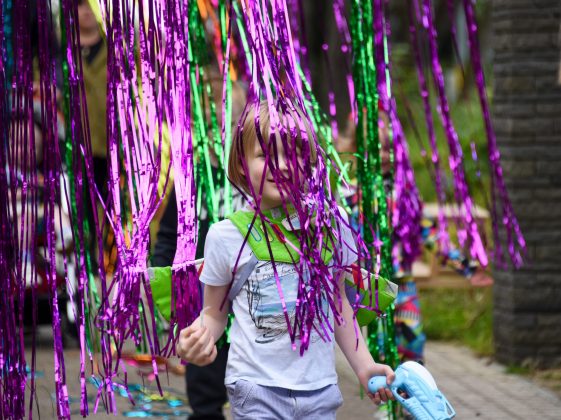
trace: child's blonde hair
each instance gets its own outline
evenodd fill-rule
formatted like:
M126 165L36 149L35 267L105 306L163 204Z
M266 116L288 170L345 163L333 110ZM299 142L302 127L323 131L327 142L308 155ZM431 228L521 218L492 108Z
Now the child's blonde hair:
M256 104L248 103L238 123L231 147L228 164L228 177L231 183L246 193L250 193L246 175L243 168L242 159L253 154L256 142L259 142L256 124ZM278 113L281 123L289 133L288 142L300 150L306 168L310 168L316 163L317 157L316 145L314 140L313 131L307 117L301 109L293 103L280 107L278 101L275 101L275 107ZM269 106L267 101L260 101L258 108L258 123L262 139L267 145L271 136L271 127ZM276 129L273 135L280 136Z

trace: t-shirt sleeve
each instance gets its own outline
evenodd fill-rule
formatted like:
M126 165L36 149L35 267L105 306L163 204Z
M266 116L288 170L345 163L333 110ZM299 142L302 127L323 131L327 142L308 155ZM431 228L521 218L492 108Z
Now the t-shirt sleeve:
M342 254L342 258L341 262L342 266L348 266L354 263L358 259L357 252L356 241L351 229L350 230L348 216L343 208L339 207L339 211L342 218L343 219L340 224L340 233Z
M205 284L215 286L222 286L231 283L231 266L230 268L231 255L227 235L221 234L220 223L211 226L206 237L204 249L204 265L200 277L200 281Z

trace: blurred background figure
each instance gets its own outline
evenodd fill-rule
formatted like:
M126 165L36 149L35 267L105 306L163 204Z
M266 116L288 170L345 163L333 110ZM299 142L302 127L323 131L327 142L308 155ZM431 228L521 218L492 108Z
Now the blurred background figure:
M211 364L202 368L192 364L187 367L185 375L187 390L187 396L193 413L189 418L193 420L224 420L223 408L228 399L224 382L226 365L229 345L224 334L219 343L217 359ZM177 241L177 204L175 192L172 187L169 196L169 200L160 222L157 238L151 262L153 266L159 267L172 266L176 251ZM196 253L196 259L203 258L205 241L210 225L218 220L213 220L213 216L206 207L206 199L202 197L202 205L198 215L198 237ZM246 101L246 93L240 82L234 82L232 88L232 125L236 125L243 111ZM210 76L213 98L207 98L215 102L219 129L222 123L222 79L218 73ZM212 168L212 175L215 185L222 185L217 182L225 177L224 170L218 166L218 158L211 147L209 151ZM220 221L225 217L224 204L224 187L220 186L215 190L219 200L218 216ZM232 201L232 210L235 211L243 207L244 201L240 194L234 189ZM206 113L206 120L210 122L210 111L207 106Z

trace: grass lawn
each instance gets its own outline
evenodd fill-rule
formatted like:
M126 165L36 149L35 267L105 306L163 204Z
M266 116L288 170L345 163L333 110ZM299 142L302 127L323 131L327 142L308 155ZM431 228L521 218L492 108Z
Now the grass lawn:
M479 356L493 356L494 350L492 327L492 288L473 288L466 289L423 289L420 293L420 301L425 333L429 340L443 340L456 342L472 349Z

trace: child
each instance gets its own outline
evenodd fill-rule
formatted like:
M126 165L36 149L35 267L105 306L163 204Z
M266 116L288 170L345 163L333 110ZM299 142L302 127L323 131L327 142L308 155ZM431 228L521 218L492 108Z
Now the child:
M271 418L310 418L335 419L335 411L343 403L336 377L333 338L338 343L364 388L373 375L385 375L389 384L395 379L391 367L375 363L360 335L356 335L352 309L345 296L344 283L339 286L341 296L338 313L343 319L342 323L333 322L333 313L329 317L335 332L327 331L328 338L312 332L307 351L301 357L299 351L294 351L283 312L295 308L298 282L294 264L277 262L276 267L284 298L280 299L270 261L258 261L251 270L239 291L232 296L230 286L233 270L240 275L248 266L254 250L244 245L245 236L231 219L214 224L209 230L205 246L205 263L200 279L205 284L203 312L189 327L181 331L177 351L179 356L186 361L200 366L212 363L218 353L214 342L223 334L230 307L222 304L229 293L232 300L232 309L235 316L230 335L231 341L225 382L229 395L234 418L254 419ZM295 176L292 170L294 162L278 136L272 134L268 104L262 102L256 116L255 107L250 107L241 120L231 148L228 172L233 185L251 195L253 209L249 208L245 211L276 212L286 206L288 196L295 193L287 188L285 181ZM299 143L302 150L302 134L293 135L296 122L283 118L280 127L290 134L288 144ZM393 398L388 389L381 389L370 397L376 404ZM350 230L342 225L342 235L350 239L333 247L354 246ZM356 249L342 253L348 257L341 263L348 266L356 261ZM265 245L274 249L271 237L266 235ZM258 222L252 227L251 235L259 235L256 229ZM308 153L312 162L315 155Z

